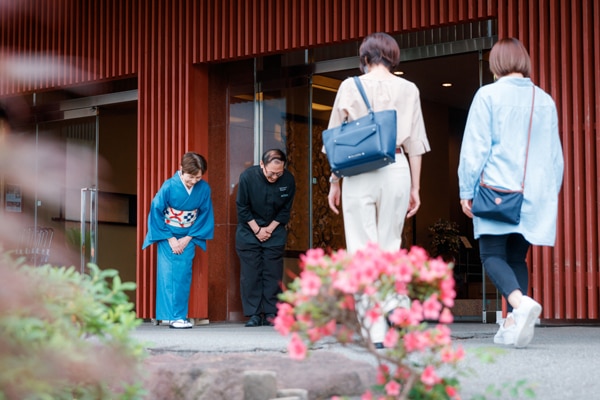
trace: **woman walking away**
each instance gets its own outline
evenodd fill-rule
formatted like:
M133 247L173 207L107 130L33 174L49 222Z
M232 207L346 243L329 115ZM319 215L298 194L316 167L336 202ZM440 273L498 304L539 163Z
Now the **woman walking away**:
M398 251L401 246L401 238L405 220L416 214L420 206L420 179L422 155L430 150L421 109L419 91L415 84L392 73L400 61L400 49L395 39L388 34L379 32L365 37L359 49L360 69L364 74L359 77L373 111L396 110L397 123L396 152L395 162L379 169L344 178L342 191L339 177L334 174L330 176L329 207L338 215L341 198L347 251L353 253L366 247L369 242L376 243L385 251ZM353 78L348 78L341 83L335 99L329 123L329 128L340 125L344 120L353 121L368 114L367 107ZM384 316L380 316L368 325L369 337L376 348L382 348L387 326ZM401 304L386 298L384 308L387 313ZM359 303L359 310L366 308ZM403 298L401 302L406 303L408 299Z
M475 238L479 240L480 256L486 272L508 303L508 314L494 338L494 343L526 347L533 339L535 322L541 313L542 308L540 304L527 295L529 283L526 255L531 245L553 246L555 242L558 198L563 176L563 155L558 129L557 111L553 99L541 89L533 84L530 78L531 64L530 58L525 48L516 38L506 38L497 42L492 48L489 59L490 69L497 80L493 83L482 87L476 93L469 111L462 144L458 169L460 201L463 212L473 220ZM472 202L480 190L481 179L486 185L509 190L524 190L519 222L515 224L495 220L489 217L473 216Z

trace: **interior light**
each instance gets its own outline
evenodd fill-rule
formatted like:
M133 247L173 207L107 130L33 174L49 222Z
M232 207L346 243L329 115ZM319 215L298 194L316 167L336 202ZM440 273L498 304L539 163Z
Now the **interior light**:
M395 71L394 74L399 76L404 75L404 72L402 71Z
M318 89L332 92L337 93L337 89L335 88L322 85L317 84L313 84L312 87Z
M318 111L330 111L332 110L332 106L320 104L318 103L312 103L312 109Z
M447 83L442 83L442 86L445 87L452 87L453 85L452 83L446 82Z

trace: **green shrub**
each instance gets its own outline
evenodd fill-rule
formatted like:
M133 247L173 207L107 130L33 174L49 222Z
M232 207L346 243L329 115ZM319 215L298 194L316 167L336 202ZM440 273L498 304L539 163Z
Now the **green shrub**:
M0 281L3 287L0 291L0 399L137 399L143 396L140 375L141 359L144 353L143 346L131 338L129 334L141 321L137 319L125 291L135 289L135 283L122 283L116 270L100 270L96 265L89 265L89 274L81 274L74 268L46 266L34 267L22 265L5 254L0 257Z

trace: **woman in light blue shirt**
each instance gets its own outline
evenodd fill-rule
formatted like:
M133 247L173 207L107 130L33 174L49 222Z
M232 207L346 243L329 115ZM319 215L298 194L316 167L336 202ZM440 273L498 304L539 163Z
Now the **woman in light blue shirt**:
M462 143L458 172L461 206L464 213L473 219L475 239L479 239L480 255L487 274L508 302L509 313L494 338L494 343L525 347L533 338L534 325L541 312L541 305L526 295L528 288L528 272L525 257L531 245L553 246L555 242L558 198L563 176L563 155L558 129L558 119L555 104L552 98L540 88L535 86L530 79L531 61L525 48L516 38L506 38L496 43L490 53L490 70L497 79L494 83L481 87L475 95L469 112ZM510 190L519 190L522 186L526 159L527 166L524 184L524 196L519 223L515 225L475 216L471 212L472 200L478 191L482 172L486 184ZM530 119L531 123L529 151L527 145Z

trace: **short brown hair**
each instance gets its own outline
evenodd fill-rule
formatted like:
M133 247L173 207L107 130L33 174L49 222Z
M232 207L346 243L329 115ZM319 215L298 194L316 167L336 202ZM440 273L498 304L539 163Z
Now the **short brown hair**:
M193 152L188 152L183 155L181 162L182 172L193 175L197 175L201 170L203 175L207 172L207 162L205 158L201 155L197 153Z
M368 64L376 65L381 64L385 65L391 73L400 62L400 50L398 44L394 38L388 34L382 32L378 32L369 35L364 38L359 50L360 66L361 72L364 72L364 67Z
M502 77L512 73L521 73L525 77L530 77L531 71L531 61L528 52L520 41L515 38L505 38L500 40L492 47L489 58L490 70L497 78Z

